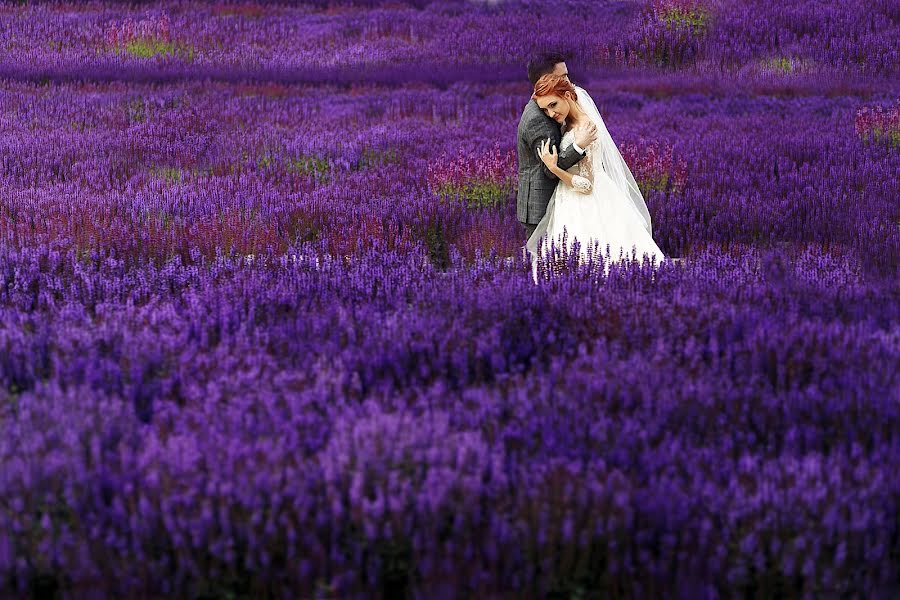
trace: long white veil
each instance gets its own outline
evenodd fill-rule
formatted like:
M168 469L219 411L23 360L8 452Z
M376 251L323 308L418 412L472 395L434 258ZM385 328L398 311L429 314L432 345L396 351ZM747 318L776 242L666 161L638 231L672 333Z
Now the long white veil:
M593 168L595 174L603 170L623 193L634 209L648 233L652 236L652 225L650 215L641 192L629 168L611 137L599 112L589 94L582 88L575 86L578 105L596 125L599 151L592 152ZM536 255L539 242L548 228L549 221L552 217L557 191L563 183L559 182L552 195L545 214L526 244L526 248L531 254Z
M627 197L641 218L645 228L652 238L652 227L651 218L644 199L636 181L613 140L597 108L589 94L582 88L575 86L579 106L586 112L591 119L596 124L602 157L602 168L618 187L625 192Z

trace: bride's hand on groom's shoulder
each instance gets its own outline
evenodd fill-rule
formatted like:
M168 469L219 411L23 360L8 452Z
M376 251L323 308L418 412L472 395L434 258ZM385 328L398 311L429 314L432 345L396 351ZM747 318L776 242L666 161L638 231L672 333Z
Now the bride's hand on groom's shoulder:
M574 134L575 142L580 148L585 148L595 141L597 138L597 129L595 123L590 123L585 125L579 125L573 130Z
M552 139L548 138L542 142L539 151L539 155L544 164L552 171L557 166L558 158L555 145L550 144Z

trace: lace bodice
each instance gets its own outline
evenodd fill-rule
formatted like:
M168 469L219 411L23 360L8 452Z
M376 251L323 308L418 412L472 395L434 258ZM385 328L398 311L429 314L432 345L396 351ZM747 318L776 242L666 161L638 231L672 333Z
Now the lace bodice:
M572 187L577 191L584 193L588 193L591 189L594 180L593 173L593 159L592 155L597 143L595 139L585 150L586 156L566 171L573 175ZM574 143L574 132L571 130L565 132L560 144L560 148L565 148Z

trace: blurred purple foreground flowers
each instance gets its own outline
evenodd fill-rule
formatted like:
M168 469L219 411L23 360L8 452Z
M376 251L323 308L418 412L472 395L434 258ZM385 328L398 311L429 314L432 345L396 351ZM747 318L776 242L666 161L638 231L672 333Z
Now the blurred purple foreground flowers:
M889 0L799 2L665 0L648 2L311 2L301 5L171 2L126 7L113 3L0 4L0 560L0 597L131 598L892 598L900 593L900 120L900 11ZM645 194L657 243L680 263L656 265L629 256L608 271L557 252L542 258L538 286L521 254L523 232L515 217L515 127L529 93L523 65L544 47L565 50L572 79L590 92Z

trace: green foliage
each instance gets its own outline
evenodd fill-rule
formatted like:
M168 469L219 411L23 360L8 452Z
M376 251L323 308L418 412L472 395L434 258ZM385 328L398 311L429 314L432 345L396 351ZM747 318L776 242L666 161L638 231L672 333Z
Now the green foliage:
M643 196L645 196L652 190L665 191L669 178L668 172L651 177L645 177L637 180L638 185Z
M126 53L143 58L149 58L161 55L174 55L175 51L175 45L170 42L148 39L139 39L128 42L125 46Z
M53 51L60 52L64 49L72 46L71 42L67 43L61 40L50 40L46 42L45 46L48 50Z
M125 51L127 54L141 58L152 58L158 56L168 57L167 56L182 58L188 61L193 61L194 55L194 48L188 45L182 44L177 44L168 41L152 38L136 38L125 44Z
M181 183L183 175L181 169L174 167L153 167L149 170L153 176L165 180L167 183L172 184Z
M445 270L450 267L449 246L444 235L444 231L442 225L439 221L433 221L426 226L425 235L425 239L429 260L438 270Z
M356 170L381 167L391 164L396 164L399 160L397 153L394 149L390 148L380 150L375 148L365 147L355 166Z
M862 136L863 141L867 142L871 141L875 143L888 144L893 148L894 147L900 146L900 129L888 129L886 130L880 127L875 127L868 131L863 133Z
M710 15L708 11L702 8L684 9L680 7L673 7L664 11L661 16L662 21L667 27L682 28L689 28L695 33L705 33L709 25Z
M68 126L69 130L76 132L82 133L86 130L92 129L95 127L86 120L84 119L74 119L69 121Z
M314 177L318 181L322 181L327 180L332 167L327 157L321 157L304 155L298 158L286 160L286 169L290 172L295 172Z
M147 111L145 102L142 96L128 101L126 108L126 114L129 124L140 123L145 122L147 117Z
M294 158L280 158L277 150L265 150L256 161L257 168L261 170L280 169L287 173L294 173L315 178L319 182L325 182L329 179L333 166L328 158L311 155L304 155Z
M791 57L774 57L758 61L760 66L765 71L778 74L785 74L795 73L803 71L810 71L815 64L808 59L803 59Z
M775 72L784 73L792 73L795 69L795 64L794 60L788 57L778 57L765 60L761 62L764 69Z
M257 167L260 169L268 169L277 162L273 154L265 153L257 159Z
M436 191L437 195L443 200L448 201L459 200L465 202L468 208L482 208L503 206L512 191L512 186L507 182L499 182L487 180L471 180L463 184L449 182L441 184Z
M129 125L146 122L150 114L151 106L147 104L142 96L138 96L128 100L124 108L127 121ZM176 109L180 104L179 99L167 99L162 106L162 111L166 111ZM157 106L153 111L157 112L160 110ZM91 125L87 128L92 128L95 126Z

